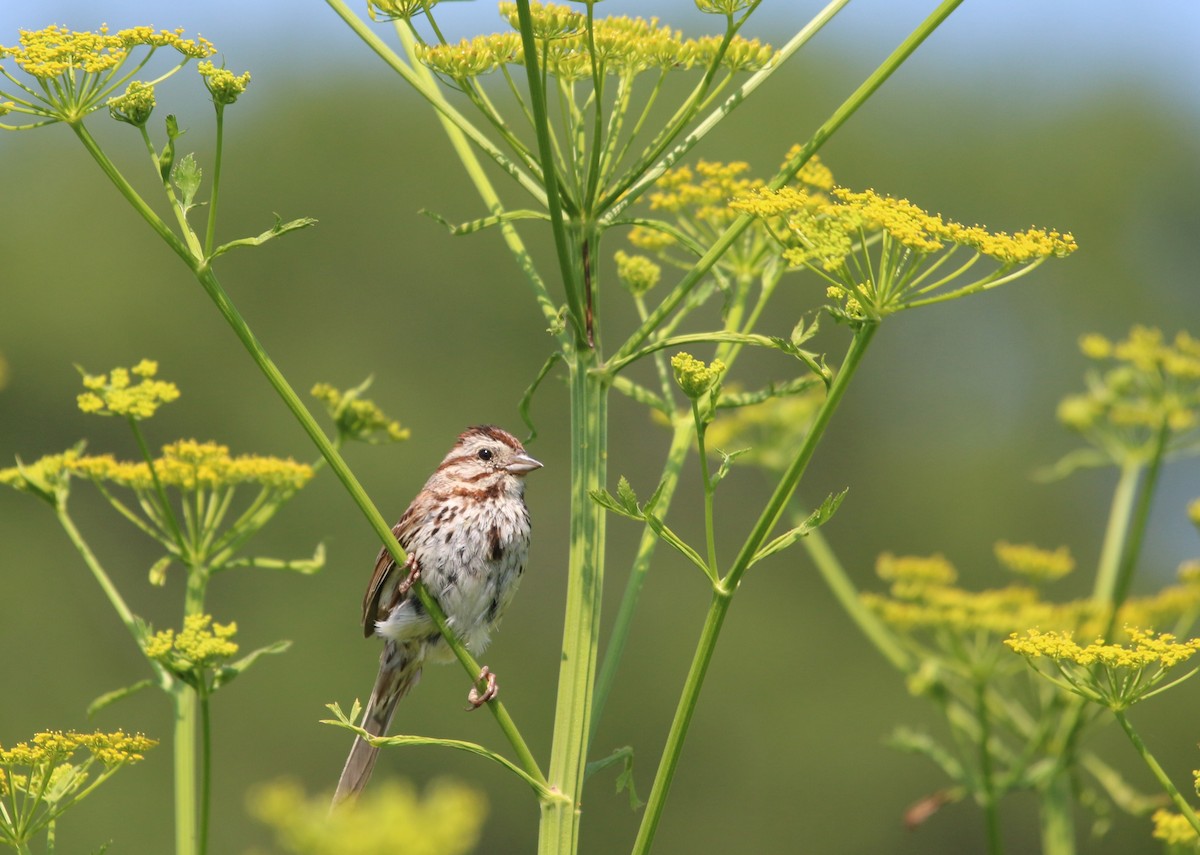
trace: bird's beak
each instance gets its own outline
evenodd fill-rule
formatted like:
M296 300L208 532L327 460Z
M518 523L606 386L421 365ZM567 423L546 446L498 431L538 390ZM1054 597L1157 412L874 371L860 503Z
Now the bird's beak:
M505 468L507 472L518 475L523 475L542 467L542 463L526 454L522 453L515 456L513 459Z

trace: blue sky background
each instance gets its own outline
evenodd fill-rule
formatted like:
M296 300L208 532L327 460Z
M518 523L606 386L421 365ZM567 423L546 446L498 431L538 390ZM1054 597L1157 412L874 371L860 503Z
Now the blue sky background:
M1200 111L1200 3L1180 0L1134 3L1122 0L966 0L907 67L911 72L939 77L947 74L969 86L988 78L1020 98L1066 99L1109 82L1150 85L1193 113ZM17 29L59 23L83 30L105 22L115 28L144 24L197 31L217 43L230 65L264 69L267 63L297 63L310 74L372 62L366 51L349 49L355 39L321 0L246 3L242 0L168 4L146 0L6 0L0 4L0 44L12 44ZM829 50L866 49L872 57L896 44L935 4L932 0L858 0L847 7L819 41ZM698 21L692 0L606 0L598 10L604 14L657 15L683 28ZM457 37L497 27L494 2L443 3L438 18ZM796 24L820 9L820 3L766 0L750 32L770 41L774 21ZM366 8L362 1L351 3L356 12Z

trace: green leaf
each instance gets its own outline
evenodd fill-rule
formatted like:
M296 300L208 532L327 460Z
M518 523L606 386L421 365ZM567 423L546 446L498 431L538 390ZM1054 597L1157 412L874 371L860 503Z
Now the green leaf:
M791 529L768 543L757 551L750 562L750 566L766 557L790 546L829 520L837 510L848 491L847 487L839 493L829 495L821 505L814 511L799 525Z
M182 197L182 206L185 212L193 206L194 198L200 187L202 176L202 169L197 165L194 154L188 153L174 167L171 173L172 181Z
M259 246L276 237L287 233L315 225L318 221L313 218L301 218L284 223L276 213L275 218L275 225L269 230L260 234L256 237L239 239L222 245L216 248L209 258L215 258L235 248L243 246Z
M1063 479L1079 469L1109 466L1114 464L1112 457L1099 449L1087 448L1081 448L1067 454L1055 463L1037 470L1033 474L1034 480L1044 483Z
M256 650L244 657L217 670L213 678L212 689L215 690L229 683L252 665L262 656L272 654L282 653L290 647L292 642L287 640L281 640Z
M336 718L319 722L352 731L370 744L377 747L394 746L438 746L467 752L492 760L515 774L529 785L540 798L552 801L563 801L566 797L540 783L526 772L506 758L478 744L459 740L408 735L376 736L369 733L363 728L353 723L352 719L357 719L361 711L360 703L356 700L348 717L336 703L326 705Z
M761 389L750 392L731 392L723 391L716 405L716 409L727 409L755 405L777 397L786 397L800 394L823 382L821 378L807 375L777 384L773 383Z
M622 503L605 490L601 489L597 489L589 492L590 497L598 504L608 510L626 517L638 520L644 520L643 514L639 511L632 512Z
M714 487L727 475L730 470L730 464L737 458L753 450L749 448L745 448L728 453L722 450L717 450L722 459L721 464L711 478L711 486Z
M628 481L623 475L618 480L617 495L617 499L631 516L638 516L641 512L638 503L636 495Z
M654 514L646 511L644 518L646 522L659 538L682 554L698 567L715 583L717 580L714 575L714 571L710 568L698 552L681 539Z
M631 746L626 746L616 750L607 757L587 763L585 769L585 780L597 772L601 771L618 762L622 763L622 769L618 774L616 781L616 793L628 790L631 809L635 811L641 808L645 803L637 797L634 786L633 767L634 752Z
M422 208L421 213L442 225L453 235L458 236L474 233L490 227L517 220L536 219L548 221L550 217L546 213L534 210L515 210L455 225L436 213Z
M150 679L144 679L130 686L108 692L98 697L90 703L86 710L86 716L90 718L96 713L115 702L130 696L148 687L155 685L154 681Z
M235 559L220 565L219 570L224 570L239 567L250 567L262 569L274 569L295 572L305 575L312 575L320 571L325 566L326 554L323 543L318 543L311 558L307 559L281 559L262 557Z
M819 329L818 316L814 316L813 322L807 326L803 318L794 327L790 337L791 344L797 348L815 336Z

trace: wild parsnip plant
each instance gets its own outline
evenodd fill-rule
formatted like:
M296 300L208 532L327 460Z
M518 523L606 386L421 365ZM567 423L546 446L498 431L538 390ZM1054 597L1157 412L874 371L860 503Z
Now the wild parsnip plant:
M0 840L22 855L32 855L31 842L44 832L46 836L45 852L49 855L55 853L55 832L58 819L68 810L90 794L119 770L142 760L145 752L156 745L156 741L139 734L127 734L122 731L85 733L51 731L37 733L28 741L6 748L0 745Z
M247 544L312 477L315 467L288 459L256 455L232 455L225 445L188 439L167 443L154 458L142 426L159 408L181 396L176 384L157 379L158 364L146 359L131 368L116 368L102 375L83 374L84 390L76 400L83 412L120 418L128 423L142 458L122 461L110 454L86 454L83 445L0 471L0 482L47 502L146 659L152 676L98 698L89 709L90 714L141 689L156 686L171 698L174 708L176 853L203 853L206 849L211 784L210 701L213 695L264 655L285 651L290 643L282 640L238 657L237 624L216 622L204 608L211 579L235 568L268 568L310 574L322 568L325 554L319 544L310 559L284 559L246 554ZM164 554L149 569L148 582L166 587L176 573L182 573L183 613L181 628L157 629L130 610L117 582L87 542L67 507L73 479L89 479L120 517L159 544ZM335 416L341 437L368 438L381 431L395 439L404 431L354 390L346 394L321 385L323 395L359 405L340 408Z
M520 406L527 419L538 383L554 369L566 372L571 429L571 524L563 640L550 758L542 765L501 702L489 702L514 758L481 744L403 735L372 739L378 744L439 744L495 760L527 784L539 804L539 852L572 854L580 844L584 781L589 771L621 762L623 784L631 780L628 749L599 757L591 736L616 676L640 591L660 541L694 564L711 600L638 827L634 853L650 852L705 678L733 597L754 564L799 542L821 545L818 528L835 513L844 493L797 514L789 529L778 531L809 463L881 324L897 313L992 289L1076 249L1071 235L1037 228L1010 234L963 226L881 193L840 188L814 155L962 0L943 1L767 179L750 179L745 164L683 163L706 136L832 19L849 0L833 0L781 45L767 45L739 33L762 0L696 0L716 24L713 35L691 39L653 19L597 16L596 2L561 5L519 1L499 5L507 29L450 44L437 24L435 0L369 0L370 19L393 30L398 50L340 0L326 2L386 64L433 107L481 200L483 217L448 229L458 235L495 227L529 284L554 348ZM316 392L338 419L338 438L329 440L256 339L216 278L214 265L224 253L311 225L311 219L282 222L258 236L216 243L225 109L243 96L249 78L201 62L198 66L216 109L217 146L209 185L193 156L177 157L178 121L167 117L165 144L156 145L148 129L163 78L135 80L156 50L173 50L183 58L169 73L212 54L211 45L147 30L71 35L53 29L22 34L22 46L2 50L33 83L3 71L6 110L69 126L122 195L189 268L401 566L407 557L339 453L344 421L357 418L351 396ZM779 440L753 456L777 466L776 480L750 530L739 534L719 525L718 488L738 453L712 437L729 416ZM620 479L610 493L607 399L613 389L645 405L672 428L662 475L654 481ZM107 103L111 117L136 128L174 223L169 226L134 189L86 129L86 117ZM644 529L603 665L598 661L607 515L614 513L637 521ZM155 664L213 661L230 641L227 625L199 623L155 644ZM693 448L702 474L704 543L691 545L667 522L672 497ZM765 309L783 275L815 278L811 309L779 331ZM739 355L749 346L777 355L783 381L739 380ZM835 367L812 348L821 315L830 315L847 337ZM550 229L555 244L554 274L545 273L517 230L526 225ZM622 297L608 282L620 282L640 315L633 329L615 328L604 308ZM415 589L473 680L480 667L448 633L438 605L419 583ZM888 630L845 588L839 594L864 630L878 638ZM609 280L605 240L624 235L644 254L617 253L615 280ZM723 306L716 329L697 311L710 300ZM336 725L357 731L353 716L331 704ZM207 633L199 651L179 644L187 633ZM490 181L494 166L512 183L503 195ZM203 230L189 219L202 202L209 208ZM45 467L68 472L77 461L65 458Z

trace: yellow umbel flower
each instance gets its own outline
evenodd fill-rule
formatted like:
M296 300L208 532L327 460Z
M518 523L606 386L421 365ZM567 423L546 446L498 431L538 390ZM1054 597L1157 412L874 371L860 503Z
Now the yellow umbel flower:
M994 547L996 558L1007 568L1035 582L1054 581L1070 573L1075 568L1075 562L1066 546L1062 546L1053 551L1045 550L1030 544L1012 544L1005 541L998 541Z
M439 0L368 0L368 13L372 20L408 20L434 6Z
M1177 847L1197 846L1200 841L1196 830L1185 816L1165 808L1160 808L1151 817L1154 824L1152 835L1155 839L1161 840L1168 846Z
M144 359L132 368L115 368L109 374L91 375L83 372L83 384L89 391L79 395L77 399L78 406L83 412L104 415L117 415L136 420L151 418L162 404L176 400L180 394L176 384L153 379L158 367L156 362ZM134 384L130 375L141 377L140 381Z
M147 657L159 662L174 673L181 674L201 672L216 667L237 654L239 646L231 640L238 630L235 622L223 625L213 622L212 615L198 614L186 616L182 630L177 633L171 629L157 632L146 641L144 648Z
M1174 635L1167 633L1159 634L1134 627L1125 627L1132 643L1128 646L1106 643L1103 638L1081 646L1068 632L1028 630L1023 636L1015 632L1004 643L1033 664L1042 659L1051 661L1062 679L1058 680L1042 669L1038 672L1071 691L1118 711L1158 693L1190 676L1193 671L1165 686L1160 685L1172 668L1188 660L1200 647L1200 638L1178 643Z
M645 256L639 255L630 255L618 249L613 255L617 266L617 275L622 284L634 295L641 295L651 289L659 282L661 275L661 267Z
M132 81L123 95L110 98L107 103L112 118L139 127L143 127L149 119L156 104L154 86L138 81Z
M162 456L153 462L160 484L185 491L210 490L250 483L285 491L294 491L304 486L313 475L312 467L287 459L256 455L231 456L228 447L214 442L202 442L194 440L181 440L164 446ZM149 490L155 485L148 463L117 461L110 455L80 457L72 464L73 472L98 480L107 481L136 490Z
M23 492L29 492L52 501L57 495L65 495L71 475L81 455L80 449L73 449L59 454L47 455L34 462L0 470L0 484L5 484Z
M412 783L388 780L374 782L360 797L344 802L330 812L327 793L307 796L298 782L282 780L254 788L247 799L250 813L274 830L279 850L297 855L391 855L396 852L395 828L406 827L406 851L443 855L464 855L479 846L488 805L482 793L465 785L447 780L433 781L419 794Z
M224 68L218 68L210 61L205 61L198 64L198 71L202 77L207 88L215 104L224 105L235 103L238 98L246 89L251 79L251 75L248 71L238 76Z
M401 425L399 421L386 416L380 407L372 400L361 396L372 382L370 377L366 382L344 392L327 383L317 383L309 393L322 402L336 423L339 441L353 440L374 444L403 441L410 437L411 431Z
M1102 452L1104 462L1122 463L1131 459L1146 459L1155 452L1162 430L1167 430L1167 451L1191 449L1200 422L1200 341L1181 331L1169 342L1161 330L1135 325L1125 339L1112 341L1095 332L1080 339L1080 349L1087 358L1105 366L1088 374L1086 392L1065 397L1058 406L1058 419Z
M174 69L155 77L158 82L179 70L189 59L202 59L213 54L216 49L204 38L185 39L182 30L169 31L137 26L111 34L106 26L96 31L70 31L55 24L39 30L20 30L18 46L0 48L0 62L9 57L20 70L34 79L34 86L18 85L20 90L5 93L11 100L10 111L45 118L40 124L56 121L76 122L106 103L117 87L128 80L129 73L123 74L119 71L138 48L145 48L148 53L138 61L137 69L143 67L155 52L164 48L174 51L181 57Z
M756 188L729 203L734 212L748 213L768 223L789 264L810 268L828 281L835 312L852 321L881 318L896 311L934 303L995 287L1024 273L1046 259L1068 255L1077 248L1072 235L1036 228L1014 233L991 232L980 226L966 226L925 211L906 199L890 197L871 190L855 191L836 186L827 197L795 186L774 190ZM965 284L958 281L982 257L994 262L993 269ZM949 258L962 250L973 254L954 265L945 265Z
M707 365L686 352L680 352L670 359L676 381L687 396L694 400L709 392L718 382L726 367L724 363L718 359Z

